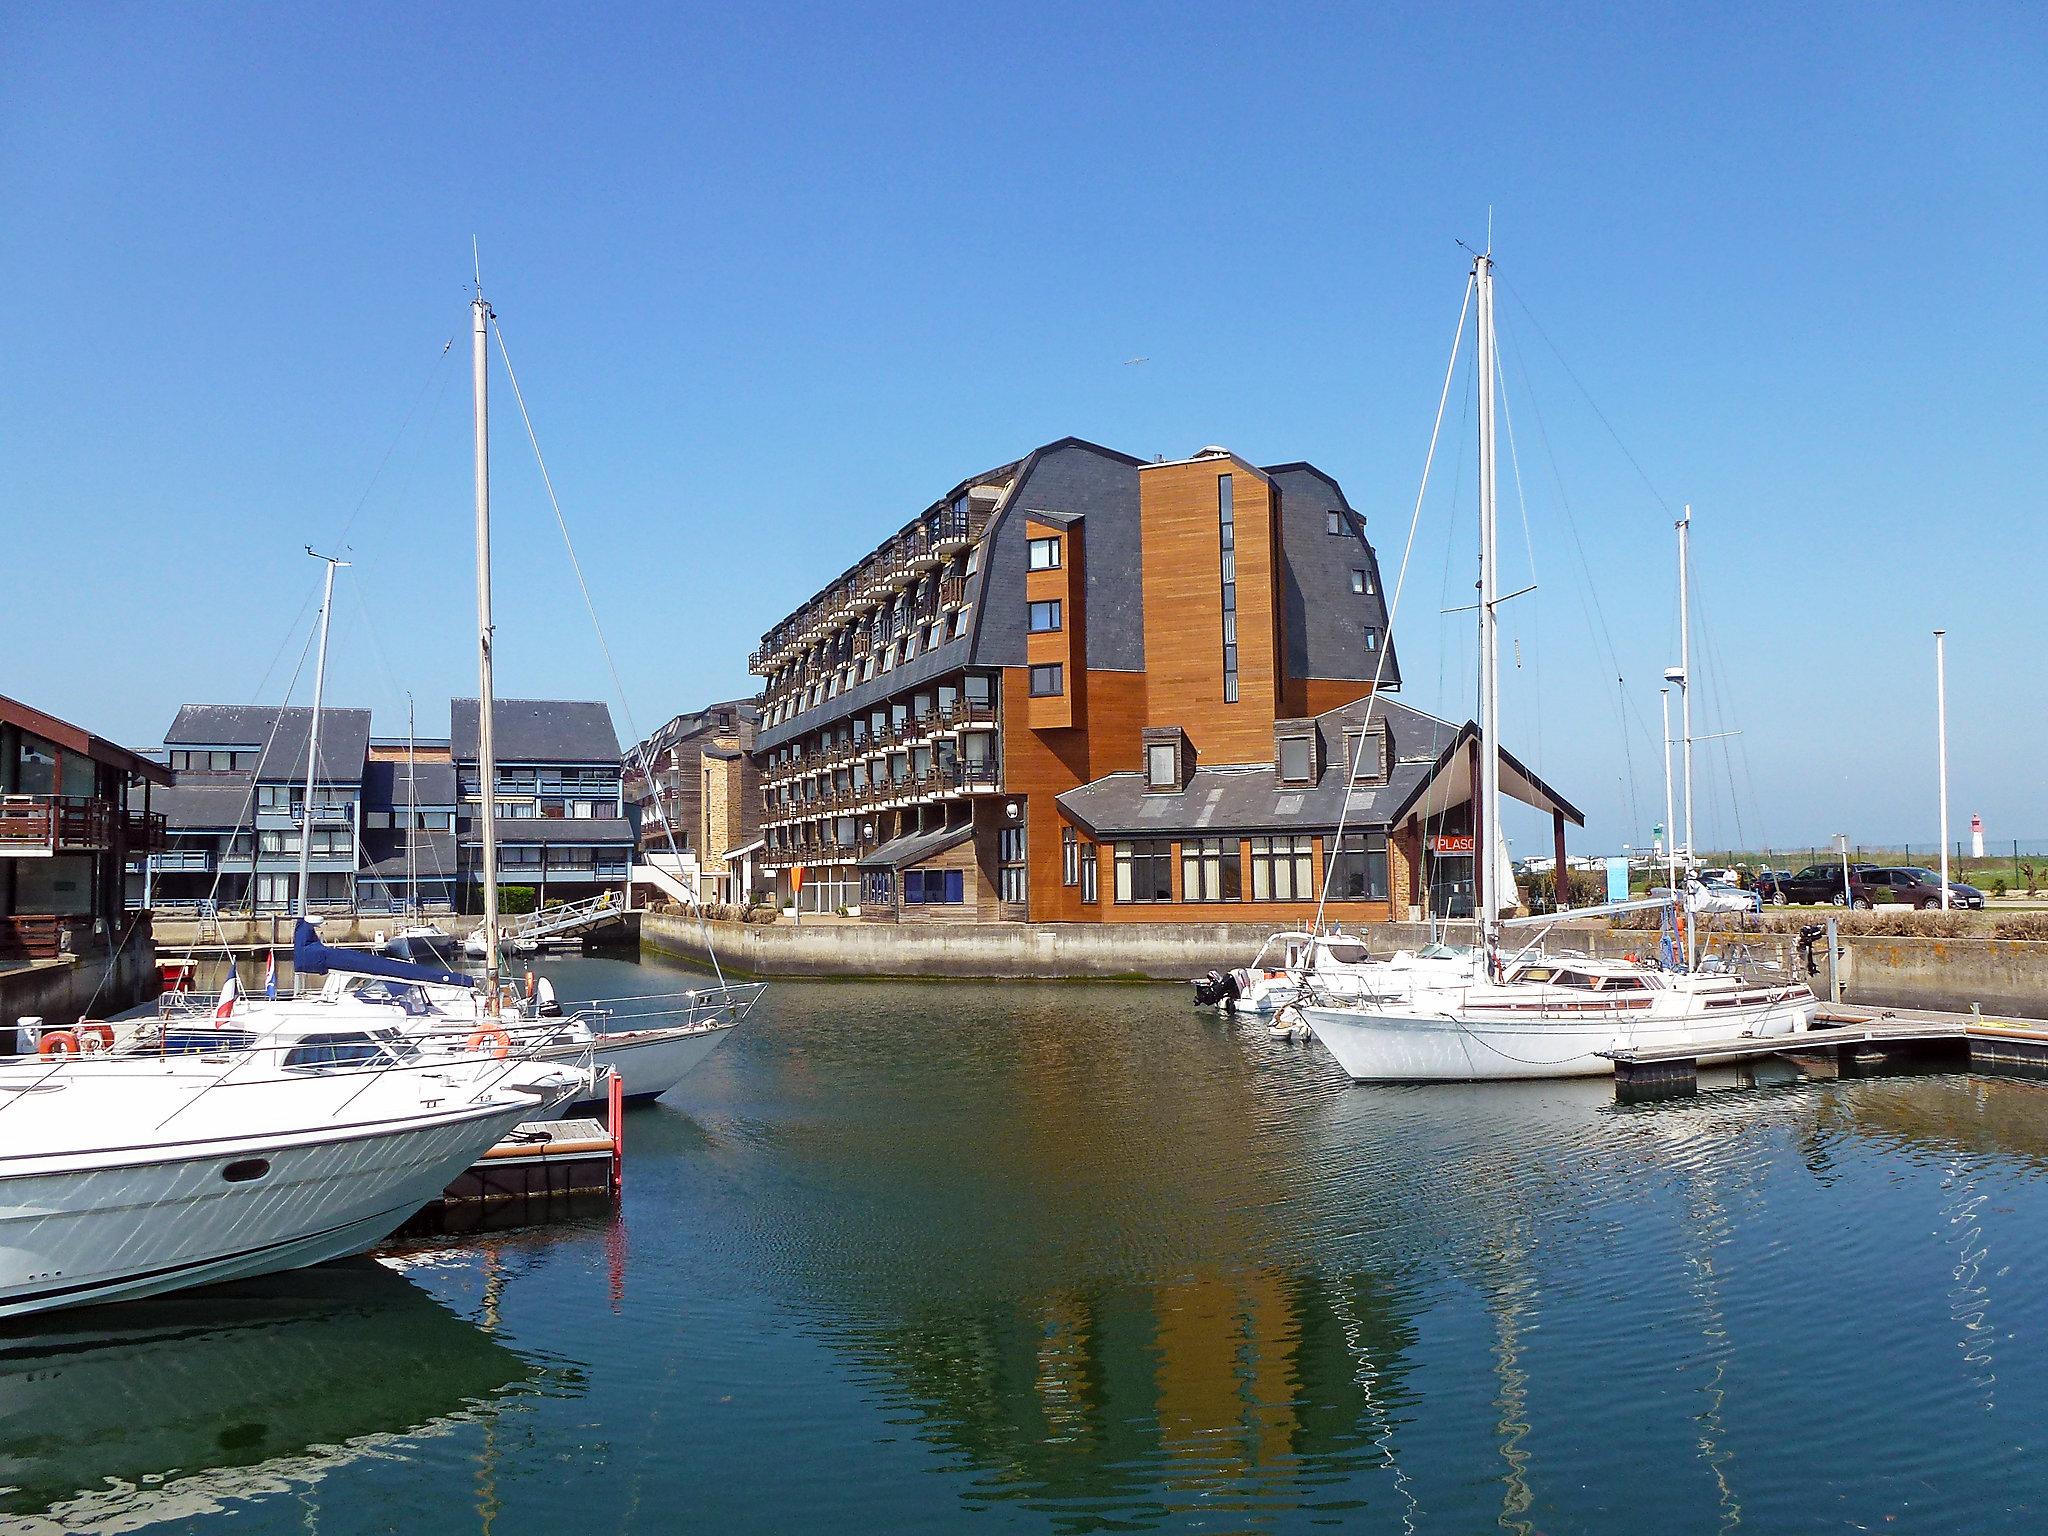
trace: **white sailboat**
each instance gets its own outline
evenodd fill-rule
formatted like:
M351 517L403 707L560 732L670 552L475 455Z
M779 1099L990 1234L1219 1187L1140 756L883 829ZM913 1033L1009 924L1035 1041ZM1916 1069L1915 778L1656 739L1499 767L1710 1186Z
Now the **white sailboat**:
M1391 986L1352 1000L1318 987L1313 971L1304 974L1303 996L1291 1005L1350 1077L1358 1081L1490 1080L1597 1075L1613 1071L1608 1052L1626 1046L1679 1045L1731 1037L1787 1035L1810 1027L1818 1003L1804 984L1753 980L1735 972L1668 971L1648 960L1546 955L1542 937L1557 917L1503 920L1498 915L1509 898L1494 860L1475 858L1480 944L1454 966L1406 972L1406 989ZM1479 629L1480 827L1491 837L1501 829L1498 619L1493 266L1490 253L1476 257L1471 275L1479 303L1477 345L1480 531ZM1513 955L1503 954L1503 930L1537 924L1537 938ZM1580 909L1579 918L1663 905L1654 900Z
M478 743L484 917L473 938L486 972L482 982L451 970L438 946L431 966L325 947L308 925L313 766L318 750L334 573L343 562L327 556L314 684L306 806L299 865L302 922L294 940L294 972L302 989L310 976L324 977L319 989L288 998L237 1001L221 1016L215 999L188 993L166 1001L171 1011L162 1026L138 1040L139 1049L272 1040L288 1043L321 1039L354 1047L363 1037L393 1031L434 1052L463 1051L478 1041L532 1053L544 1061L572 1064L589 1057L618 1076L627 1100L651 1100L673 1087L715 1049L758 1003L764 984L718 985L666 997L615 1000L647 1005L625 1014L599 1007L548 1017L538 997L518 996L500 982L503 942L498 911L488 384L488 335L492 312L480 290L472 304L477 614L479 685Z

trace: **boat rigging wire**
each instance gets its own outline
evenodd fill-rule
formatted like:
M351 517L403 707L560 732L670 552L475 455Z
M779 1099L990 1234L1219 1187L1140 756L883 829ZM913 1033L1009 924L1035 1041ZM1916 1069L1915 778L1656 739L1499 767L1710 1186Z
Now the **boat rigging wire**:
M644 776L653 795L656 817L679 873L683 863L670 822L644 748L646 738L639 731L616 663L600 620L571 537L499 324L495 312L490 312L490 322L536 462L576 580L616 694ZM694 902L714 975L720 987L726 986L698 886Z
M1406 582L1428 485L1459 354L1463 350L1464 328L1477 282L1476 269L1467 284L1431 434L1395 586L1387 611L1388 643L1381 646L1353 758L1345 771L1334 845L1338 856L1327 857L1313 928L1319 932L1343 842L1343 835L1353 792L1366 747L1388 657L1392 654L1395 623ZM1392 740L1387 741L1388 768L1392 769Z

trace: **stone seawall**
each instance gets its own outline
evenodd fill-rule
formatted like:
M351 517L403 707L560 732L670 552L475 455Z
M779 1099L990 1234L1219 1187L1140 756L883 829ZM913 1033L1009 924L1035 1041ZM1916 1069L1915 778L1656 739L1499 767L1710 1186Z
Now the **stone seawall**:
M742 978L1183 980L1248 963L1273 930L1258 924L882 924L843 920L746 925L649 912L642 919L642 946L701 965L708 961L707 932L725 971ZM1857 935L1843 939L1842 999L1851 1004L1969 1011L1973 1004L1989 1012L2048 1019L2048 943L1971 938L1937 939ZM1561 925L1550 933L1550 946L1615 957L1655 946L1654 933ZM1743 947L1750 962L1776 961L1790 975L1805 974L1790 934L1718 934L1709 949ZM1383 924L1360 929L1375 954L1417 947L1430 938L1426 925ZM1810 984L1825 999L1830 986L1825 953Z

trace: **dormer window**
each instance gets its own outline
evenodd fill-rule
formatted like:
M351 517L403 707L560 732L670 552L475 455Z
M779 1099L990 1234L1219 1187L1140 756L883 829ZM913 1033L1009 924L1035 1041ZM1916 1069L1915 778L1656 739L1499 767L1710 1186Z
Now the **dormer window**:
M1350 767L1352 783L1384 783L1387 779L1387 734L1384 726L1377 726L1365 733L1355 729L1346 732L1346 760Z
M1312 737L1306 733L1282 736L1279 740L1278 767L1282 783L1298 785L1312 783L1314 776L1314 754Z
M1192 774L1194 764L1192 747L1182 729L1175 726L1145 728L1142 738L1144 753L1146 787L1147 793L1178 793L1184 790Z
M1047 570L1061 568L1061 541L1057 536L1031 538L1028 542L1028 569L1033 570Z
M1147 755L1147 788L1157 790L1173 790L1179 787L1178 749L1173 743L1160 742L1149 745Z
M1332 509L1326 512L1326 529L1329 534L1342 536L1350 532L1346 513L1339 509Z

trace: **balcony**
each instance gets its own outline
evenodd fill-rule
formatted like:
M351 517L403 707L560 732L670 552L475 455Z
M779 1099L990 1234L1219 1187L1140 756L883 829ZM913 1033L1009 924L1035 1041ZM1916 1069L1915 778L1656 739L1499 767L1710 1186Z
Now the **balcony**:
M149 856L149 868L156 873L206 873L212 870L213 856L211 850L200 848L166 850Z
M966 580L964 576L949 576L941 579L938 588L938 605L941 610L948 610L960 607L964 604Z
M16 795L0 798L0 856L48 857L59 853L105 849L121 838L132 852L163 848L166 818L160 813L144 814L100 801L70 801L51 796Z
M965 549L977 541L986 527L990 514L987 509L961 508L956 506L945 509L927 524L928 541L934 554L947 555Z
M766 677L770 670L766 661L764 650L756 649L749 654L748 661L748 669L751 674Z

